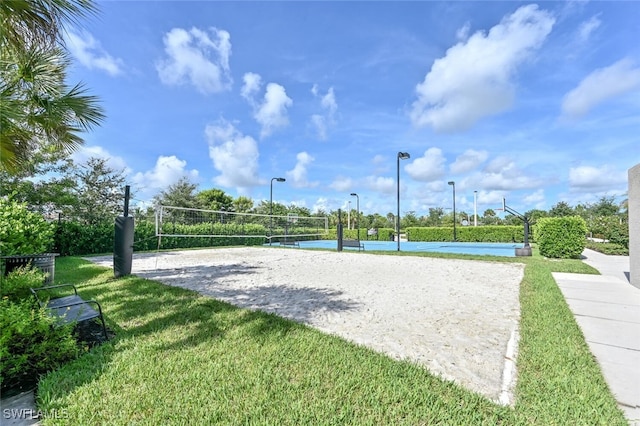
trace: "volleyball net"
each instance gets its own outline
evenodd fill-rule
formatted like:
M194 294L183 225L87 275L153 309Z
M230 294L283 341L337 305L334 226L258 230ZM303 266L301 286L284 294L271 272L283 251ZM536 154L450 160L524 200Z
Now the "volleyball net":
M294 214L282 215L275 215L251 213L243 213L220 210L211 210L166 206L157 206L155 214L156 237L220 237L233 238L262 237L268 240L284 238L311 237L319 238L329 232L327 217L311 217Z

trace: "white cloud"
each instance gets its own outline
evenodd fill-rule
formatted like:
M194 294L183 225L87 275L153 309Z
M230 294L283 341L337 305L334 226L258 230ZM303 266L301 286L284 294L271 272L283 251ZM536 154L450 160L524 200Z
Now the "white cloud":
M263 102L254 113L254 117L262 127L261 132L261 137L267 137L279 128L285 127L289 124L287 110L293 103L292 99L287 96L284 86L274 83L269 83L266 88Z
M372 160L372 163L377 166L385 164L387 160L387 157L380 154L378 154L374 156Z
M429 148L424 154L423 156L416 159L405 167L406 172L415 180L426 182L432 181L443 176L445 173L445 158L442 153L442 150L438 148Z
M244 73L243 80L244 84L241 90L241 96L249 101L253 106L255 103L255 96L261 88L262 84L262 80L260 75L252 72Z
M229 57L231 53L230 35L227 31L210 28L210 34L195 27L188 31L180 28L174 28L166 34L163 39L168 58L158 62L156 66L160 79L166 85L182 85L188 83L192 84L198 91L204 94L216 93L229 89L232 83L229 67Z
M456 38L459 40L463 41L467 39L469 35L470 29L470 23L466 22L463 26L456 31Z
M65 43L70 52L81 64L89 69L98 69L106 72L112 76L116 76L122 74L123 60L113 57L103 49L101 45L89 32L85 31L78 32L75 30L69 30L65 35Z
M471 171L484 162L488 157L488 152L484 151L477 151L472 149L468 149L462 154L456 158L455 162L451 164L450 169L453 174L459 174Z
M328 213L330 209L328 206L328 200L323 197L319 197L311 209L312 213L322 211L326 213Z
M199 177L199 173L196 169L190 170L186 170L187 162L179 159L175 156L159 156L153 169L149 171L136 173L133 178L136 188L140 188L141 194L136 194L136 198L152 197L158 192L177 182L181 177L186 177L191 181L197 181Z
M610 99L633 91L640 90L640 67L635 67L631 60L627 59L623 59L607 67L598 69L594 71L582 80L578 86L567 94L563 99L562 108L563 116L571 118L578 118L587 114L592 108L605 101Z
M553 27L554 19L549 12L538 9L537 5L528 5L520 8L492 28L488 34L476 32L465 42L461 42L447 50L445 57L435 60L430 71L416 88L417 98L410 113L411 121L417 126L429 125L436 131L449 132L466 130L483 117L496 114L509 108L513 101L514 93L512 77L519 65L530 57L537 48L541 46Z
M368 176L365 180L365 186L369 189L380 193L387 194L392 194L396 193L397 189L397 184L395 179L391 178L376 176Z
M261 138L268 136L278 129L288 125L288 109L293 103L292 99L287 96L285 88L279 84L273 83L267 84L265 93L261 105L256 98L262 86L262 77L258 74L249 72L244 74L243 79L244 84L241 90L241 96L246 99L253 109L253 117L262 126L261 131Z
M627 174L623 171L619 171L608 165L605 165L600 167L582 166L570 168L569 175L569 183L572 191L598 191L610 189L616 186L625 184L627 181Z
M320 140L327 140L327 132L329 128L335 124L335 115L338 108L333 88L332 86L325 95L321 96L318 91L317 85L312 86L312 92L316 97L320 97L320 104L324 114L313 114L311 117L311 122Z
M532 207L528 207L528 211L533 208L540 209L545 209L545 196L544 189L537 189L537 190L523 198L523 203L528 206L534 206Z
M307 179L307 169L310 164L314 161L314 158L306 152L299 152L296 157L297 161L295 167L290 171L286 172L287 178L293 187L297 188L308 187L312 187L317 186L317 182L309 182Z
M337 177L330 185L329 183L329 187L339 192L343 192L350 191L351 189L354 185L354 183L352 179L347 177Z
M86 163L91 158L107 159L106 165L116 171L122 171L128 175L131 171L126 162L122 157L112 155L111 153L102 147L98 146L83 146L73 153L71 157L74 162L82 164Z
M513 160L507 157L502 156L496 158L487 165L484 170L473 179L477 184L477 186L488 190L510 190L538 188L542 183L539 179L526 175L525 172L518 168Z
M224 187L234 187L241 191L264 183L258 177L258 165L259 154L257 142L252 137L243 135L230 123L222 119L215 124L206 126L205 132L209 146L209 155L213 162L214 168L222 174L214 178L215 183Z
M587 42L592 34L596 29L600 27L601 21L597 15L592 17L587 21L583 22L580 26L578 30L578 36L581 42Z

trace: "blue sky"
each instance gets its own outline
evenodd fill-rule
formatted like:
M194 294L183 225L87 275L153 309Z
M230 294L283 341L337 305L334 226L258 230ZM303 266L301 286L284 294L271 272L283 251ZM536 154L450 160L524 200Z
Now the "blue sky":
M116 1L99 3L100 13L67 32L67 46L75 59L68 78L71 83L82 81L100 99L108 117L101 127L85 135L85 147L74 155L79 162L91 156L108 157L111 168L124 169L137 201L147 200L185 175L201 189L220 188L233 197L245 195L256 201L269 200L271 179L284 176L286 183L273 182L273 201L327 211L356 206L352 191L359 195L361 212L385 214L396 211L397 152L408 152L412 158L400 162L401 212L413 211L420 217L432 207L451 208L453 188L446 183L455 180L456 210L472 213L476 190L478 213L501 207L502 197L515 210L548 209L558 202L593 203L603 196L615 196L619 202L627 190L627 170L640 161L640 2L432 2L420 1L224 2Z

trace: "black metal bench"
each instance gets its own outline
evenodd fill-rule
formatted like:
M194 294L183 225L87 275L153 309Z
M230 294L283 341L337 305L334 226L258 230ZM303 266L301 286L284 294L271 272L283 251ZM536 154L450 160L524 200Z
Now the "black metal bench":
M358 240L344 239L342 245L344 247L351 247L358 248L358 251L365 251L364 244L362 243Z
M294 246L299 248L300 247L298 241L292 240L282 240L279 242L281 246Z
M45 308L50 316L56 318L60 324L68 324L86 321L97 318L101 321L104 336L108 341L108 335L100 304L94 300L84 300L78 294L75 285L71 284L64 284L60 285L46 286L30 289L41 307ZM49 292L54 289L58 289L68 287L73 288L74 294L55 298L41 299L38 295L38 293L45 290ZM96 305L97 310L91 306Z

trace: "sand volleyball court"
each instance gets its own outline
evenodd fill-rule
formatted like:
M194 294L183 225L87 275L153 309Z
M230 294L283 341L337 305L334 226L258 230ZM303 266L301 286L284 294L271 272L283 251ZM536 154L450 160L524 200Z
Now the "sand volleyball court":
M422 364L434 373L496 401L511 403L514 382L513 361L519 316L519 287L525 269L522 264L329 251L305 250L290 248L241 247L231 248L134 254L132 273L170 285L186 288L240 307L274 313L369 347L397 359L406 359ZM112 256L88 258L93 262L112 267Z

